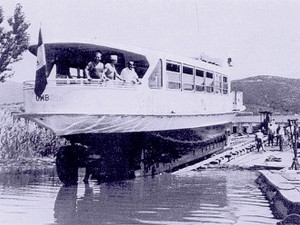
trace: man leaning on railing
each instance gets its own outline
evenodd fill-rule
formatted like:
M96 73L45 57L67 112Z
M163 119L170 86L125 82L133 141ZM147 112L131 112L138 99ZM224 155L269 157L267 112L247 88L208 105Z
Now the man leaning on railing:
M107 80L107 79L103 72L104 72L104 65L101 61L102 55L100 52L96 52L95 55L94 59L88 63L85 69L85 72L87 76L88 80L96 79L100 79L101 82Z

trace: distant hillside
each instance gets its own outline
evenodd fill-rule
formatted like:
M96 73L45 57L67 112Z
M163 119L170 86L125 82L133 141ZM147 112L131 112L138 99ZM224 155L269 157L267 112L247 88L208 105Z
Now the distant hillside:
M245 111L251 111L257 113L261 110L267 110L273 112L278 112L284 114L289 114L300 113L300 79L295 79L285 78L274 76L257 76L238 80L233 80L231 86L233 91L242 91L244 94L244 103L248 109Z
M3 83L0 82L0 104L5 104L18 103L23 102L23 88L22 90L23 85L24 84L12 81L7 81Z

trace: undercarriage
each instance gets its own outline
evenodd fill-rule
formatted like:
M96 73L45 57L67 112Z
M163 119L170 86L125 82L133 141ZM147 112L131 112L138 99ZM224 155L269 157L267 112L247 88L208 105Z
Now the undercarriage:
M78 168L82 167L86 168L86 175L84 181L87 182L89 178L96 179L99 183L104 182L123 179L129 179L138 176L142 176L153 175L165 172L170 172L185 166L199 161L223 149L226 141L226 136L223 131L226 126L217 126L214 128L215 134L205 139L203 133L209 133L212 129L205 132L194 129L189 129L173 131L157 132L149 132L101 134L83 134L64 136L71 144L60 148L57 154L56 161L57 172L58 176L63 183L67 185L72 185L78 183Z

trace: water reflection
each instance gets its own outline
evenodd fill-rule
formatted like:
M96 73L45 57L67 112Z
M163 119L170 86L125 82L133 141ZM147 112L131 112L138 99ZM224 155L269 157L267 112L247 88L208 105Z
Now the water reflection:
M201 172L191 172L178 176L168 174L157 176L153 178L149 177L117 182L98 184L91 181L89 186L80 182L77 186L63 187L54 177L43 175L36 179L26 178L26 185L9 188L2 183L0 187L0 201L5 202L4 207L0 208L0 224L61 224L68 225L87 224L91 225L96 224L176 224L184 225L191 224L276 224L277 220L273 216L268 203L254 183L256 176L254 172L246 171L203 171ZM15 215L10 220L4 219L13 214ZM22 218L28 218L25 222Z
M149 177L132 180L109 183L98 185L82 185L70 187L61 187L56 199L54 211L57 224L199 224L199 222L206 224L275 224L276 222L269 208L268 203L254 184L254 177L253 173L236 171L230 176L223 172L214 171L212 175L210 172L193 172L180 176L164 175L151 178Z
M54 218L56 218L58 222L61 222L61 224L74 224L77 214L76 210L77 198L77 186L67 186L69 187L62 186L59 191L56 198L54 206Z

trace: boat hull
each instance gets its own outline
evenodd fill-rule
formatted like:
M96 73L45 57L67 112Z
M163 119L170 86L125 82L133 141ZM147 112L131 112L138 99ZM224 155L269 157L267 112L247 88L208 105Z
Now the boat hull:
M233 120L235 113L231 112L232 113L214 114L184 115L106 115L95 115L73 114L22 114L21 116L34 121L40 125L48 128L58 135L62 136L66 135L98 133L121 133L144 132L162 131L186 129L190 129L213 126L227 124Z
M226 113L181 115L174 113L170 115L115 115L111 114L99 115L86 114L32 113L25 113L19 116L36 122L38 124L51 130L57 135L61 136L69 140L72 145L62 147L58 155L61 155L61 159L78 159L78 166L86 167L89 172L100 182L105 181L124 179L173 171L186 165L196 162L217 152L222 150L226 142L226 136L225 132L235 115L235 111ZM69 174L67 168L73 163L73 160L67 160L64 166L57 166L62 168L59 174ZM63 157L66 153L69 157ZM77 180L72 175L72 179ZM73 174L73 170L69 173Z

